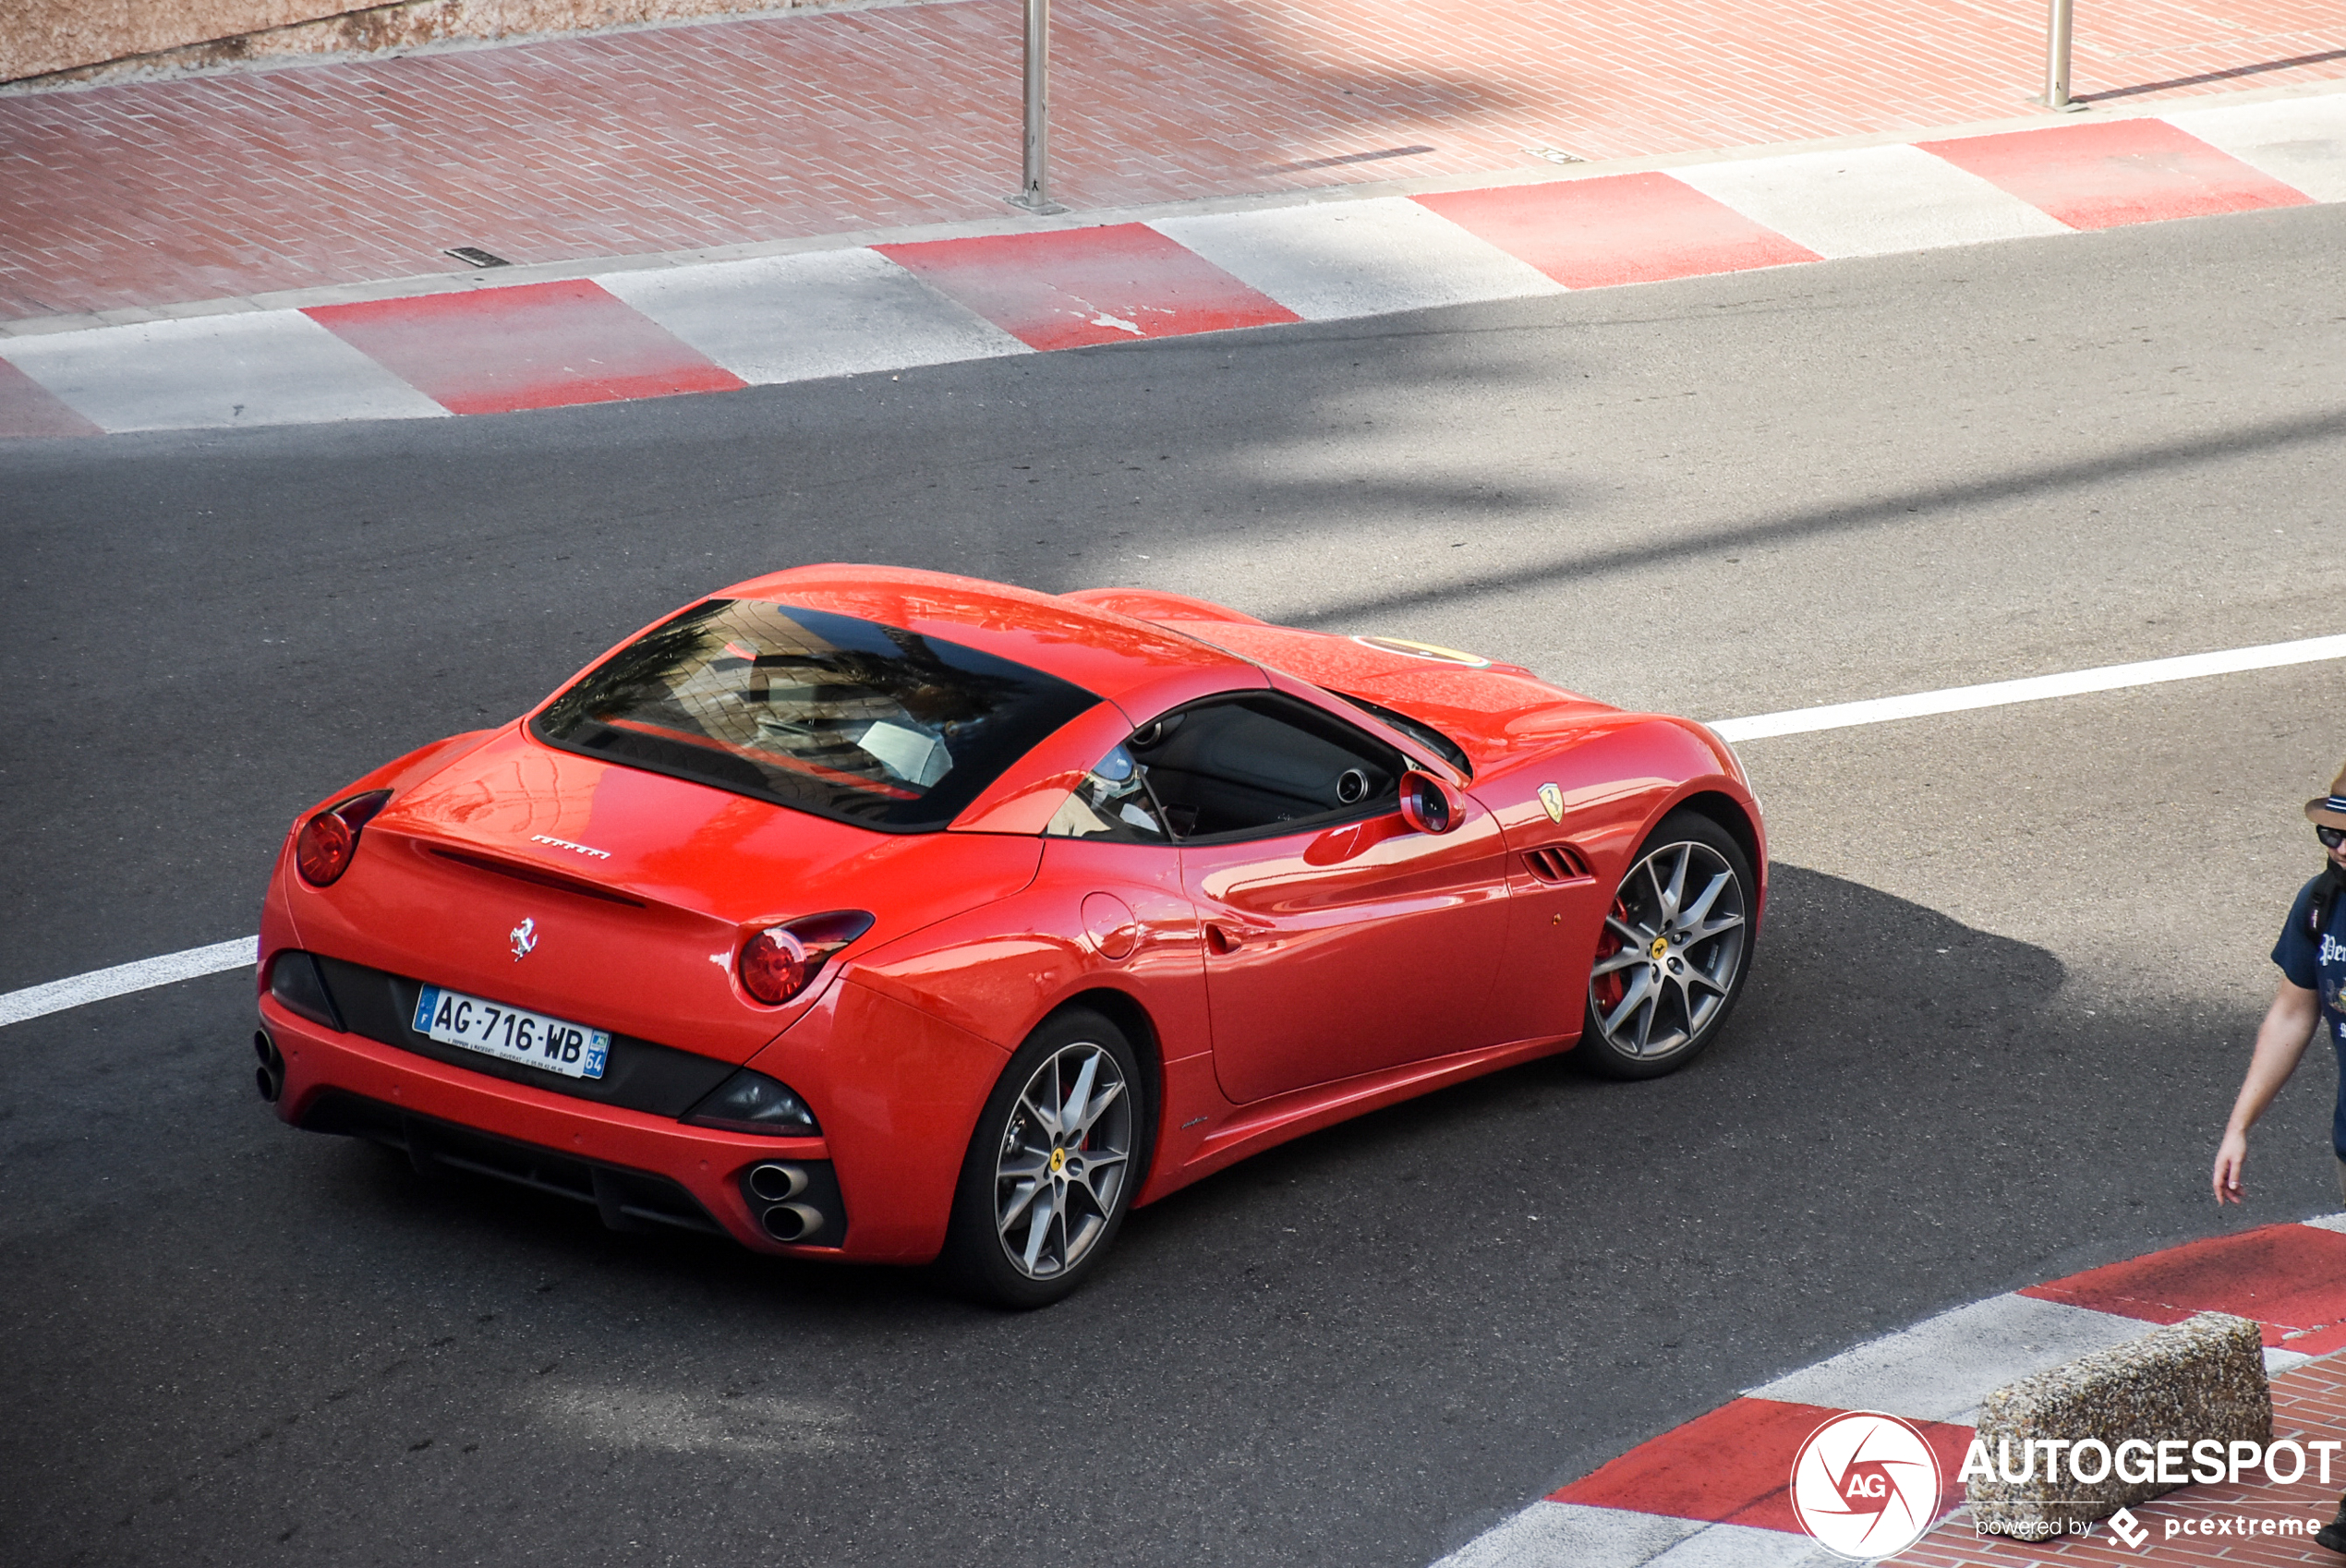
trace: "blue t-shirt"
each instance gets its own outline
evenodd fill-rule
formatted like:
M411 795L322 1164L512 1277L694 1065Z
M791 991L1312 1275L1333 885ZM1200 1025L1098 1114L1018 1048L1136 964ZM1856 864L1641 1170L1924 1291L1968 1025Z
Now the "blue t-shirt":
M2340 1159L2346 1160L2346 893L2333 899L2324 929L2316 934L2310 925L2312 902L2322 875L2308 880L2294 900L2286 925L2270 956L2292 983L2318 993L2320 1020L2340 1058L2340 1071L2339 1100L2333 1117L2333 1146Z

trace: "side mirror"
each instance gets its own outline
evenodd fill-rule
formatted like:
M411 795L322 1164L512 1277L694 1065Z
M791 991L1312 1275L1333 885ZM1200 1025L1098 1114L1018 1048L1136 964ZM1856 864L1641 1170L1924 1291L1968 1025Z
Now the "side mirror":
M1399 805L1404 820L1412 830L1437 835L1448 832L1459 821L1461 814L1448 786L1427 773L1413 770L1404 774L1399 790Z

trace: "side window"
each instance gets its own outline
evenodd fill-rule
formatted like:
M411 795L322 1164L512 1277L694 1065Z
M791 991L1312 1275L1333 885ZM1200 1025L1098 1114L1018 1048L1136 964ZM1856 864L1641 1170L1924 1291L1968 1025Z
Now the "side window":
M1046 826L1046 836L1109 838L1117 841L1167 842L1166 827L1131 753L1121 744L1111 751L1078 786Z
M1183 710L1137 730L1127 747L1167 826L1179 839L1285 832L1324 822L1372 814L1397 804L1402 755L1332 716L1282 695L1269 694L1222 701Z

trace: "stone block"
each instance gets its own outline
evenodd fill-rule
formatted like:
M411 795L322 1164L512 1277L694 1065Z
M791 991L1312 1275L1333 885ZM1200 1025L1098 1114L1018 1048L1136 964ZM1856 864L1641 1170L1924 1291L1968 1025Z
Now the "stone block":
M2257 1323L2227 1314L2205 1313L1997 1389L1983 1401L1977 1433L1995 1478L1968 1478L1966 1488L1974 1522L1996 1533L2027 1540L2076 1532L2117 1511L2189 1484L2190 1444L2207 1440L2270 1441L2272 1408ZM2078 1480L2068 1460L2078 1443L2097 1443L2084 1457L2087 1476L2111 1462L2098 1480ZM2180 1454L2169 1449L2168 1480L2158 1478L2157 1444L2185 1443ZM2028 1446L2050 1440L2064 1445L2057 1470L2045 1450Z

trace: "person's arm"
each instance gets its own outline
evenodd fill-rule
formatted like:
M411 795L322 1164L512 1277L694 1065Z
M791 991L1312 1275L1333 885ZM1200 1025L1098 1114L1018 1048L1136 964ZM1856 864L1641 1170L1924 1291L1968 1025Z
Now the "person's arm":
M2256 1123L2299 1064L2319 1020L2318 993L2283 979L2259 1030L2250 1064L2221 1139L2211 1178L2219 1204L2242 1201L2245 1195L2240 1174L2245 1160L2247 1130Z

